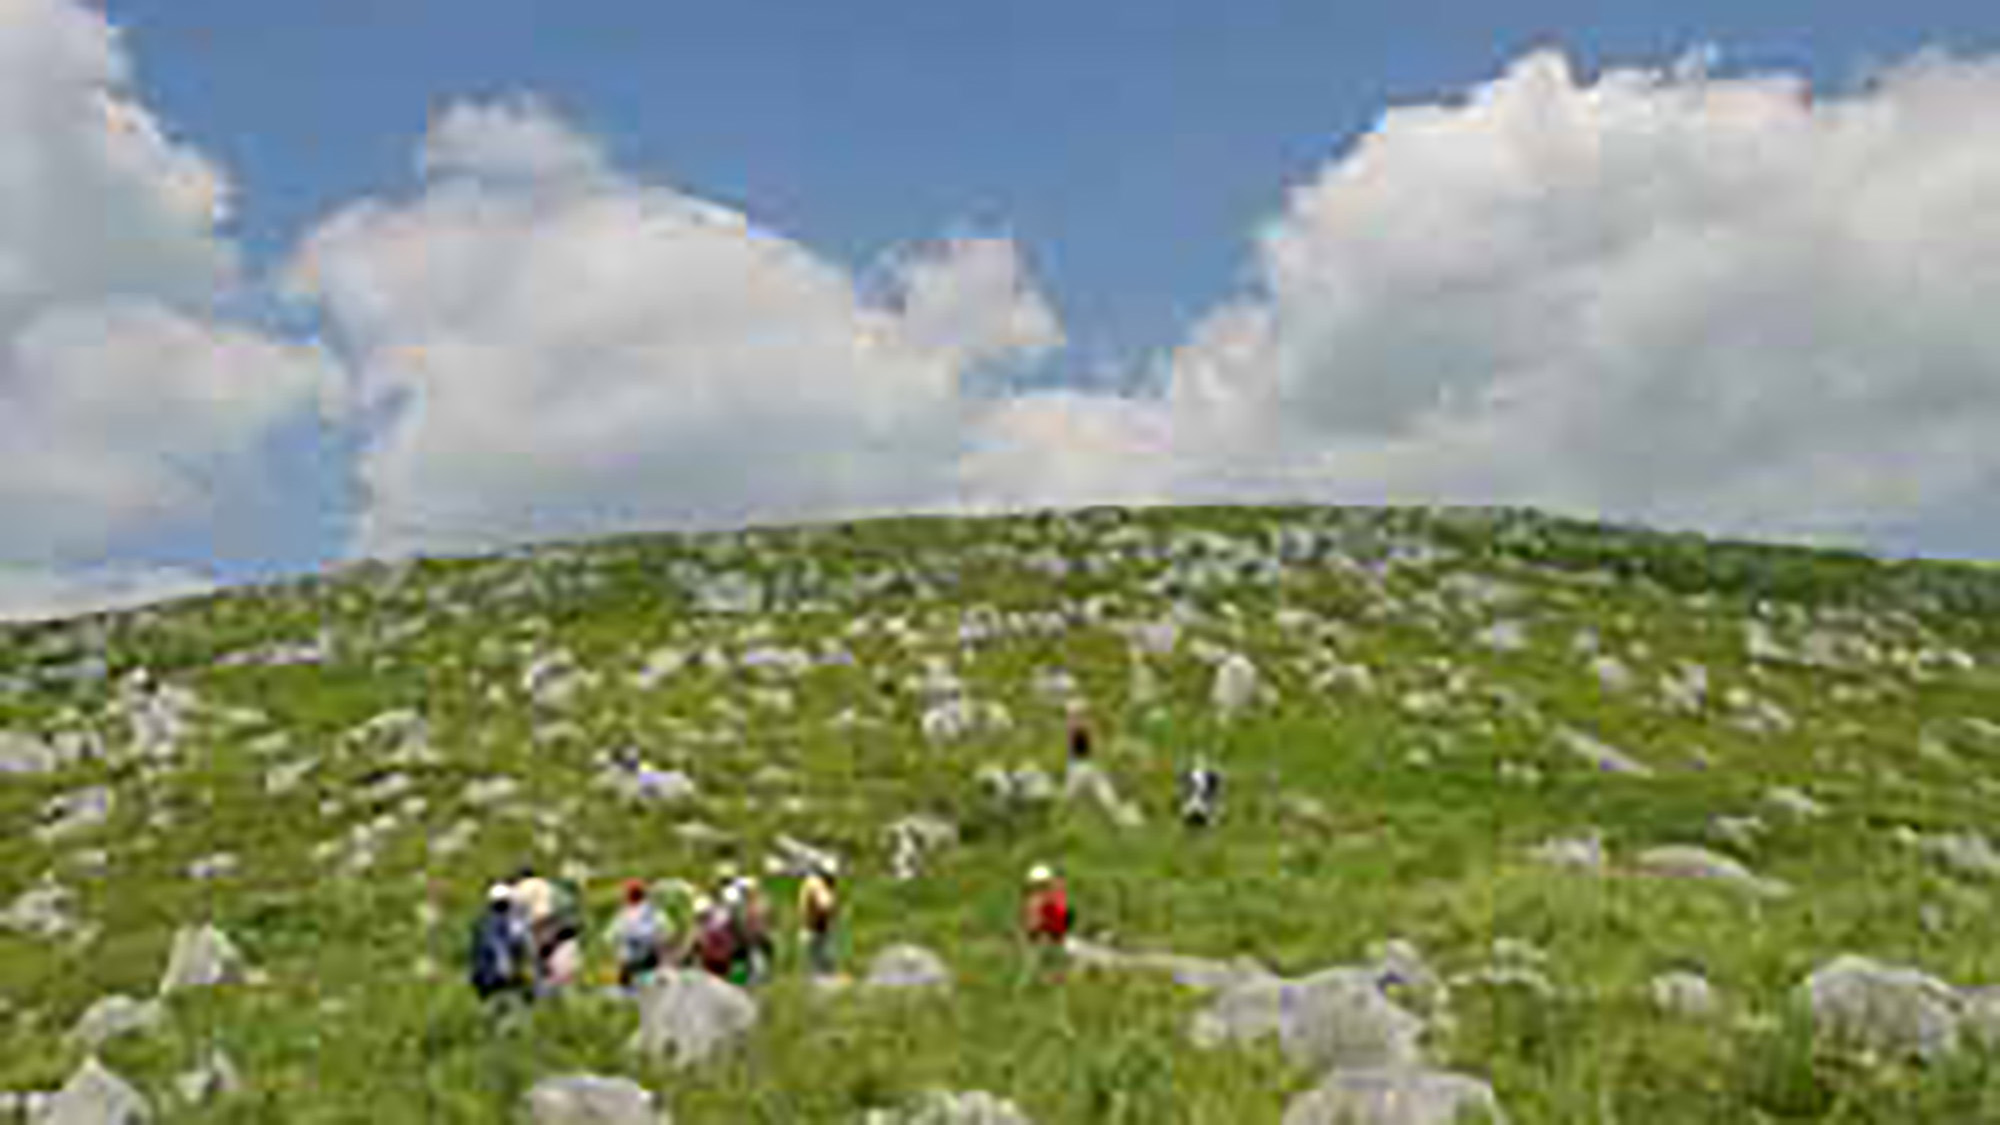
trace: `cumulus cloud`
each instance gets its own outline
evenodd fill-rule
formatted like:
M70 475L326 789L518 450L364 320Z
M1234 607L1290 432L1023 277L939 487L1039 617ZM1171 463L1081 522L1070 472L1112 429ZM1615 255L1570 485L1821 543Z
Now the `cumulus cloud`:
M235 253L216 228L227 212L227 178L195 150L171 140L161 123L128 93L130 65L103 17L70 0L16 0L0 8L0 187L0 464L0 558L14 588L59 592L106 588L106 561L155 534L183 532L219 517L233 491L255 474L263 441L284 421L337 403L338 374L314 347L276 341L218 320L213 309L238 283Z
M1044 350L1061 339L1052 315L1030 285L1011 243L955 239L892 264L893 291L880 301L864 299L850 273L731 209L615 171L591 142L533 100L455 106L435 123L424 153L425 186L412 201L367 200L332 217L309 237L289 273L296 290L319 303L346 343L363 400L387 416L363 452L360 474L368 495L357 547L363 554L466 549L499 542L641 526L714 524L948 503L970 412L958 385L966 366Z
M1861 534L1889 522L1961 508L2000 480L2000 364L2000 212L2000 63L1929 57L1881 74L1863 89L1823 99L1789 76L1712 77L1701 65L1613 70L1587 82L1557 53L1537 53L1458 103L1400 108L1298 190L1259 236L1255 290L1204 318L1171 358L1165 408L1171 415L1177 495L1214 491L1359 500L1519 501L1732 530ZM1053 474L1071 439L1045 425L1040 448L1018 450L1014 460ZM1153 429L1160 403L1131 401L1139 425ZM1075 470L1087 479L1098 459L1087 442Z

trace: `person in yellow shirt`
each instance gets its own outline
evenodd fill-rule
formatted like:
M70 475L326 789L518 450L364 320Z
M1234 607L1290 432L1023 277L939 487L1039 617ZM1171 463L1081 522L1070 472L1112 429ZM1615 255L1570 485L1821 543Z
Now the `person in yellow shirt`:
M828 859L815 865L801 884L798 902L802 941L809 970L814 976L829 976L835 972L834 953L834 928L838 910L838 902L835 886L837 875L835 862Z

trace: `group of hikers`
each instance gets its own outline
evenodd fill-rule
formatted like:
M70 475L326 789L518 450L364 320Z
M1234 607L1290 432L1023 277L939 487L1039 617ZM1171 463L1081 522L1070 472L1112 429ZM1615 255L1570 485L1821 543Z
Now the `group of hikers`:
M617 987L632 992L663 970L696 967L738 984L752 985L769 979L775 962L772 910L759 880L724 864L706 891L679 880L666 881L658 891L637 878L624 883L622 902L603 937L614 956ZM511 882L494 883L488 890L487 907L473 928L469 973L474 990L484 999L534 999L561 991L581 980L583 968L581 901L572 883L547 879L524 867ZM813 861L800 884L798 914L803 952L812 973L823 975L834 972L833 935L837 909L837 863L829 857Z
M603 937L614 959L617 987L631 994L668 969L698 969L745 987L769 981L777 964L774 915L760 880L723 863L708 888L673 879L654 887L637 878L624 884L621 904ZM491 1002L529 1001L561 992L580 981L584 970L582 901L577 886L566 880L550 879L525 866L510 880L491 885L484 910L472 929L469 974L475 993ZM801 956L810 975L827 978L836 972L836 927L839 917L839 864L831 856L813 856L803 864L796 908ZM1066 882L1049 864L1036 863L1028 872L1021 922L1023 936L1044 962L1058 969L1075 919ZM1219 816L1221 776L1204 758L1181 774L1180 818L1190 828L1208 828ZM1091 732L1086 724L1072 717L1068 746L1073 767L1091 758Z

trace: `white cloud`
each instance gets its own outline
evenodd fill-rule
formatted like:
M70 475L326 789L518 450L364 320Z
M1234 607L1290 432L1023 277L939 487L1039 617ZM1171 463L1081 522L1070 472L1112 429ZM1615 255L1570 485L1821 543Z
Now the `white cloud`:
M668 187L640 183L609 170L593 146L531 100L449 110L426 145L427 184L414 201L365 201L332 217L307 240L290 273L298 291L318 300L351 348L362 396L391 414L364 454L360 472L369 494L358 548L367 553L462 549L498 542L642 526L704 524L947 503L970 410L958 389L965 366L1045 349L1061 338L1051 313L1030 288L1009 243L961 241L896 262L897 291L880 305L863 299L849 273L732 211Z
M280 423L334 402L338 374L317 351L218 323L211 309L236 283L234 252L215 230L227 211L228 183L199 153L169 139L160 123L125 91L130 69L113 31L100 16L69 0L16 0L0 7L0 168L0 465L0 565L50 572L42 581L66 584L61 567L96 565L149 535L186 531L221 517L229 495L255 479L261 445Z
M1284 213L1260 232L1257 290L1206 317L1169 360L1174 492L1185 498L1223 493L1370 501L1516 501L1767 534L1847 534L1965 512L2000 480L2000 320L2000 107L2000 63L1931 58L1890 71L1849 96L1816 100L1790 77L1715 78L1691 64L1660 71L1621 69L1581 82L1559 55L1535 54L1459 104L1400 108L1293 194ZM1012 461L1047 479L1098 473L1105 429L1127 404L1137 427L1158 429L1155 403L1113 398L1084 405L1101 432L1082 447L1059 425L1017 432Z
M213 579L190 571L171 568L119 567L59 571L18 569L0 566L0 621L29 621L53 619L138 606L168 599L194 595L215 588Z

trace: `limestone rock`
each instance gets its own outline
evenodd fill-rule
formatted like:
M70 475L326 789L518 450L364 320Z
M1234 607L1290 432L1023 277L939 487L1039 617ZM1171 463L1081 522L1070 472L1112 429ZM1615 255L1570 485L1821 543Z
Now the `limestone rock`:
M145 1125L153 1119L152 1108L145 1098L127 1082L103 1066L94 1056L87 1059L48 1103L35 1125Z
M1322 1085L1292 1101L1283 1118L1283 1125L1455 1125L1477 1119L1491 1125L1506 1125L1507 1120L1488 1083L1457 1073L1408 1068L1337 1069Z
M675 1066L696 1065L748 1034L758 1020L758 1003L747 992L704 971L675 971L662 974L639 996L640 1026L631 1043L635 1051Z
M1825 1040L1888 1055L1911 1056L1929 1061L1952 1053L1960 1044L1959 996L1947 983L1913 968L1883 964L1862 956L1844 955L1814 971L1799 987L1799 994L1813 1018L1816 1035Z
M157 1001L141 1001L125 995L114 994L100 998L87 1009L69 1033L70 1040L88 1051L94 1051L110 1039L123 1035L155 1030L165 1019L165 1011Z
M629 1079L585 1074L572 1074L541 1079L529 1089L524 1099L525 1115L533 1125L671 1125L671 1115L658 1106L656 1095Z
M881 950L871 961L864 982L870 988L883 989L948 988L951 983L951 971L934 952L917 945L899 944Z
M1209 1009L1197 1014L1190 1032L1195 1043L1203 1047L1276 1035L1285 1054L1296 1064L1316 1071L1339 1067L1409 1066L1419 1062L1423 1021L1385 996L1378 975L1369 969L1333 968L1299 980L1259 980L1241 984L1222 993Z
M1644 850L1635 857L1635 866L1643 872L1661 877L1694 879L1724 883L1762 897L1786 897L1791 889L1783 883L1756 875L1737 861L1704 848L1688 845L1667 845Z
M873 1110L864 1119L864 1125L1033 1125L1033 1121L1011 1102L983 1091L958 1092L932 1091L903 1110Z
M1649 993L1655 1008L1666 1015L1697 1019L1712 1016L1720 1008L1720 1003L1711 984L1699 974L1683 971L1676 971L1655 976L1648 984Z
M197 927L186 927L176 933L166 969L159 987L160 995L167 995L180 990L238 982L244 979L247 966L241 953L227 935L212 925L205 924Z

